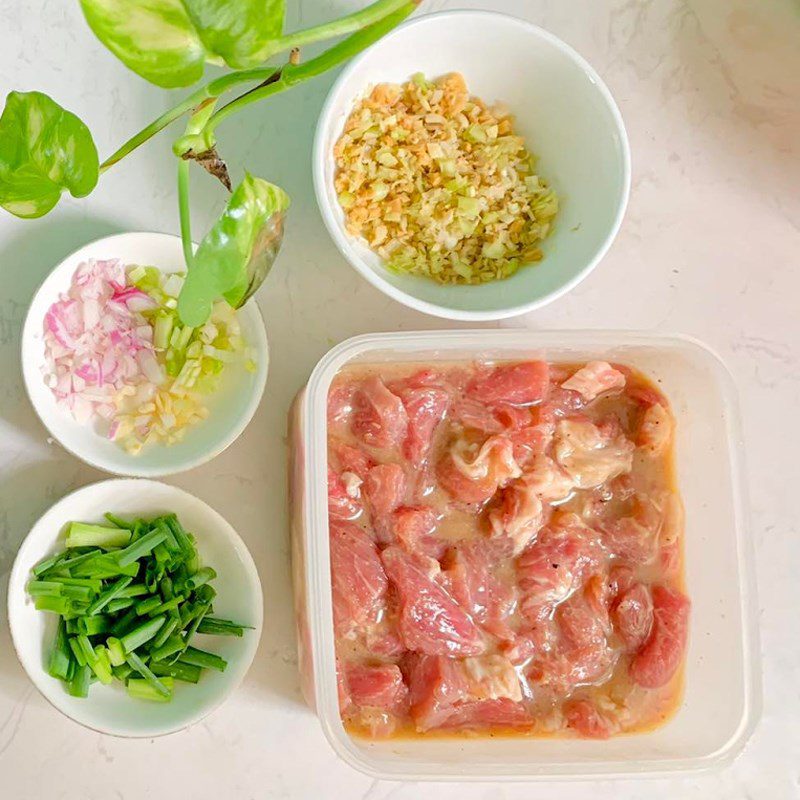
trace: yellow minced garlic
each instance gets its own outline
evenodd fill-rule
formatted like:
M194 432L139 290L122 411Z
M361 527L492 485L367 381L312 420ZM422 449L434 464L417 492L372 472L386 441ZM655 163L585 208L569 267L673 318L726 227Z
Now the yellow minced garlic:
M142 403L134 387L125 387L117 396L115 401L118 413L115 418L116 426L114 440L121 442L129 454L138 454L145 445L157 442L173 444L182 440L188 427L198 423L209 416L209 411L203 402L200 394L175 385L171 381L169 386L154 389Z

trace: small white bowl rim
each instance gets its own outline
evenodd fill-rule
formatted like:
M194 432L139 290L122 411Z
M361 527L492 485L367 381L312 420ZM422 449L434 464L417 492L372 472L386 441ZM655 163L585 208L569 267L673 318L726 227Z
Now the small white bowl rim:
M370 284L407 307L442 318L463 321L496 321L520 315L540 308L556 300L570 291L587 277L604 257L619 232L628 204L631 182L631 158L630 145L622 115L608 87L591 65L573 48L555 35L535 24L512 15L490 10L455 9L426 14L406 22L349 62L330 89L317 122L313 148L313 179L317 203L327 229L340 253ZM326 194L323 165L330 156L325 150L325 134L330 127L334 99L342 84L356 71L367 54L374 48L380 47L382 42L410 28L453 16L484 18L500 18L514 23L537 35L567 55L585 72L595 85L609 108L620 140L622 152L623 186L616 214L608 233L593 257L577 275L556 289L534 300L505 308L485 311L476 311L452 308L420 299L393 286L364 261L353 249L347 236L335 218Z
M258 336L257 349L264 354L266 367L258 373L250 401L239 421L217 445L201 454L173 465L147 467L139 466L133 460L131 467L123 471L109 466L105 461L81 453L67 446L55 430L47 424L40 413L26 370L22 368L23 380L29 401L40 421L62 448L88 465L118 477L143 478L156 478L179 474L209 462L228 448L240 437L254 416L264 394L269 368L269 347L263 315L255 299L251 298L250 302L255 310L256 328ZM145 236L181 239L175 234L153 231L126 231L96 239L79 246L63 258L43 277L30 301L23 325L20 343L20 357L22 362L26 343L33 335L33 327L37 322L31 317L31 310L50 275L82 250L101 244L112 244L114 240L132 236Z
M218 709L240 686L255 659L263 628L263 590L257 568L248 547L235 529L221 514L200 498L178 487L145 478L132 477L128 478L112 478L87 484L65 495L44 511L31 527L19 547L10 571L6 599L6 611L14 652L24 672L41 696L57 711L81 726L99 733L125 739L158 738L178 733L201 721ZM172 491L189 497L203 506L206 513L224 523L218 527L226 533L228 539L241 547L240 553L244 567L254 581L257 592L257 624L252 632L256 640L251 657L238 680L228 686L209 707L194 715L180 726L161 731L147 731L140 733L121 733L110 728L89 724L77 718L58 705L42 687L38 678L30 674L20 654L15 633L15 623L12 618L10 600L12 588L19 580L17 573L24 568L20 556L25 542L44 517L54 511L68 500L83 492L89 492L99 486L133 480L139 484L154 484L168 487ZM46 674L42 666L42 675Z

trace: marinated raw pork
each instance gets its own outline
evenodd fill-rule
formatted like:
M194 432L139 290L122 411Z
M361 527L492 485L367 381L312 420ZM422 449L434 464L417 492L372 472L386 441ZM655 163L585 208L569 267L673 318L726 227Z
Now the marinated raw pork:
M599 738L649 728L666 720L679 701L690 610L682 585L682 517L673 476L673 420L666 398L637 370L600 361L572 365L529 361L497 364L400 365L348 368L338 375L330 389L328 408L328 497L333 604L340 707L344 723L353 734L372 737L503 733Z

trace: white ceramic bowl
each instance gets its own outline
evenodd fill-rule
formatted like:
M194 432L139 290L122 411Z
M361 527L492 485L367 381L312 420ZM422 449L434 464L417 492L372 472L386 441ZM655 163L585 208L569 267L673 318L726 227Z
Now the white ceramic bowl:
M120 445L109 440L91 425L79 425L68 412L58 407L52 392L45 384L42 369L45 364L43 333L43 321L48 308L69 285L76 267L85 260L118 258L128 264L152 265L168 273L185 269L180 238L168 233L130 232L106 237L86 245L73 253L56 266L38 289L29 308L22 333L22 368L26 389L34 409L53 437L66 449L90 465L118 475L146 477L155 477L178 473L203 464L223 451L238 438L256 411L265 387L268 367L268 347L264 323L255 300L247 303L238 314L244 338L255 353L256 371L252 373L237 365L230 367L219 391L208 398L209 418L189 430L182 441L170 446L158 445L146 447L137 455L128 454Z
M13 643L20 662L38 690L57 709L80 724L103 733L129 737L151 737L172 733L200 720L221 704L242 681L255 655L262 628L262 592L257 570L248 549L230 524L203 501L180 489L158 482L139 479L114 479L85 486L60 500L46 512L32 528L18 551L10 576L8 588L8 617ZM88 698L70 697L61 681L48 676L44 664L56 631L56 615L36 610L24 589L32 567L46 556L63 549L64 526L70 521L103 522L103 512L112 511L123 517L150 517L174 511L185 528L196 536L200 561L216 569L214 615L253 626L242 638L199 635L194 644L219 654L229 662L224 673L206 669L197 685L178 682L171 703L156 703L131 699L117 681L109 687L96 683L91 686Z
M314 182L318 204L327 228L341 253L368 281L395 300L420 311L452 319L482 321L505 318L541 307L573 288L596 266L614 239L624 215L630 187L630 153L623 121L607 87L588 63L569 46L541 28L512 17L485 11L451 11L423 16L398 28L350 63L332 87L318 122L313 157ZM455 71L463 74L471 92L488 102L503 101L511 110L532 152L539 156L539 169L556 190L562 204L554 230L544 243L545 258L537 265L520 269L512 278L480 286L442 286L428 279L395 274L384 267L380 257L345 231L344 218L334 187L335 165L331 151L355 102L378 82L403 82L419 71L431 78Z

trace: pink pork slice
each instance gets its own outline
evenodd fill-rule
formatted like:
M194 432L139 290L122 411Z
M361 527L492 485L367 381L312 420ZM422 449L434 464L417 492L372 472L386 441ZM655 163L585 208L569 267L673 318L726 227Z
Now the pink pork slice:
M330 553L334 623L337 635L344 636L352 635L359 627L376 622L386 602L388 583L376 546L362 529L350 522L330 520Z
M690 601L678 590L656 585L652 590L653 610L653 620L652 629L646 642L633 659L629 669L630 675L634 682L645 688L657 688L666 684L676 673L683 659L687 643Z
M636 583L617 598L612 606L611 614L615 627L627 650L637 652L649 637L653 622L653 602L648 588L643 583Z
M408 695L408 689L403 681L403 677L399 667L393 664L370 665L356 664L347 664L345 669L344 680L349 693L350 701L360 707L370 707L379 708L394 712L401 711Z
M459 543L453 550L448 568L445 572L453 595L474 620L488 632L502 639L512 639L513 635L508 623L508 618L514 609L515 597L513 589L498 579L492 570L494 551L489 543L481 539Z
M408 416L400 398L389 390L380 378L374 376L364 380L355 393L352 426L353 433L366 445L378 448L389 448L399 445L406 437L408 426Z
M450 404L450 395L446 390L433 386L408 386L396 390L404 406L408 420L407 433L403 443L403 455L416 467L421 467L427 460L431 450L434 433L445 417Z
M492 727L509 728L523 728L532 726L531 718L521 701L519 682L509 662L498 656L461 660L439 656L415 655L408 658L404 664L410 688L411 715L419 732L437 728L468 729Z
M532 361L516 364L498 366L486 374L476 377L467 387L466 394L468 398L490 405L496 405L506 403L513 405L529 405L541 401L545 396L549 387L549 368L547 363L542 361Z
M477 655L485 651L485 644L478 628L473 620L442 585L439 578L440 568L437 561L415 554L409 554L399 547L391 545L380 554L386 573L397 591L400 608L399 628L401 636L408 649L432 655L469 656Z
M395 510L392 516L392 528L395 540L409 553L417 553L439 560L443 555L446 548L446 543L434 535L439 518L439 513L433 508L429 506L404 506Z
M341 520L352 520L360 514L362 509L359 501L348 494L346 486L342 478L332 468L328 466L328 510L331 518Z
M524 551L517 560L518 583L521 591L521 611L532 623L539 619L542 606L551 606L564 600L590 576L601 564L605 555L594 537L594 532L586 526L574 515L564 515L556 524L542 531L537 540Z
M370 510L374 532L379 543L387 543L392 540L391 521L392 514L403 502L406 491L406 479L402 468L396 464L380 464L368 470L362 488L363 495Z

